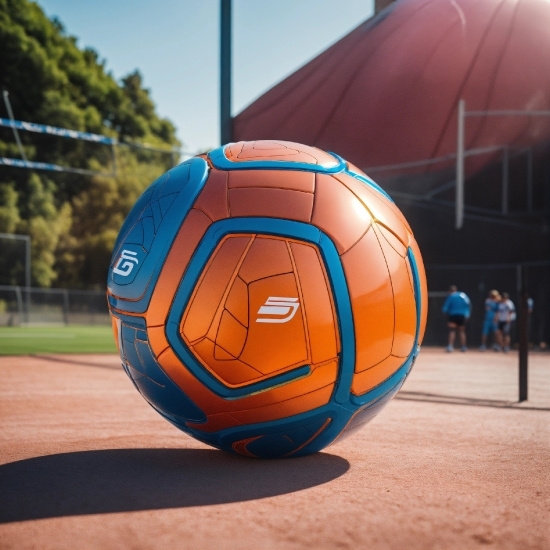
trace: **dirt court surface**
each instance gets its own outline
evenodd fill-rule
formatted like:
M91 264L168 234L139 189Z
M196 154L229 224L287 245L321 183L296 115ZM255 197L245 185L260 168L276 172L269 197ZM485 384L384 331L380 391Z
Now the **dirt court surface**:
M0 357L0 548L36 549L181 549L436 549L459 548L550 549L550 354L530 355L530 401L517 406L517 355L476 352L445 354L438 350L424 349L402 391L375 420L353 437L317 455L295 459L264 461L233 456L208 448L178 431L147 406L120 368L118 358L112 355Z

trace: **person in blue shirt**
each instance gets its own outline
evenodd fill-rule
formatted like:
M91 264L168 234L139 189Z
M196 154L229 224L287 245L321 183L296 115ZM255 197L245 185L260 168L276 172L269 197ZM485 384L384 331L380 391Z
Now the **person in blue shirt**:
M448 317L448 323L449 331L447 352L452 352L454 348L454 344L456 336L456 332L458 329L461 348L462 353L466 351L466 342L465 325L470 316L471 311L470 300L466 294L458 291L455 285L450 286L448 295L444 303L442 310Z
M480 348L481 351L485 351L486 349L488 335L493 333L495 339L494 348L497 349L498 345L496 342L496 337L497 323L495 317L498 310L500 300L500 296L498 290L490 290L488 297L485 301L485 315L482 330L482 344Z

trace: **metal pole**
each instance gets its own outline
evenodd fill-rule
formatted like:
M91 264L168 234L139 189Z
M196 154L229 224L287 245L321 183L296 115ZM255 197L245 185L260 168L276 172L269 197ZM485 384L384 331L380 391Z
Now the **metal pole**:
M393 2L396 0L375 0L375 14L377 14L384 9Z
M464 206L464 125L465 119L464 115L465 111L465 100L460 99L458 103L457 145L456 174L455 203L455 227L457 230L463 228Z
M23 160L27 162L27 158L24 151L17 129L13 126L12 127L13 133L20 153ZM6 106L7 111L11 121L13 122L15 120L9 99L9 93L4 89L3 94L4 102Z
M519 316L519 394L518 401L520 402L528 400L528 343L529 337L528 333L529 325L528 296L526 267L523 266L522 271Z
M26 298L25 318L25 322L28 323L29 322L30 308L30 298L31 276L31 241L30 236L27 236L25 240L26 245L25 272Z
M30 309L30 298L31 276L31 240L29 235L21 235L6 233L0 233L0 238L15 240L21 240L25 242L25 281L26 293L25 322L28 322L28 317Z
M69 296L68 291L67 289L63 289L63 314L64 324L67 325L69 324Z
M529 148L527 151L527 210L530 215L533 211L533 149Z
M231 142L232 138L231 97L231 0L221 0L220 7L220 75L220 137L222 145Z
M508 215L508 191L509 169L509 152L508 147L503 147L502 170L502 198L501 211L502 215Z
M20 326L23 316L23 306L20 287L16 285L15 290L16 298L18 306L18 323Z

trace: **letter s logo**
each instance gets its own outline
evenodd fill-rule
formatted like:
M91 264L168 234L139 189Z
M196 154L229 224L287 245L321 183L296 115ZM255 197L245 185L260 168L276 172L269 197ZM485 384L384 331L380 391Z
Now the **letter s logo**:
M298 298L284 297L268 297L264 305L260 307L257 313L259 315L269 315L275 317L258 317L255 322L264 323L285 323L291 320L294 316L299 306Z
M119 275L127 277L131 272L134 266L138 264L137 253L129 250L124 249L116 263L113 267L113 272Z

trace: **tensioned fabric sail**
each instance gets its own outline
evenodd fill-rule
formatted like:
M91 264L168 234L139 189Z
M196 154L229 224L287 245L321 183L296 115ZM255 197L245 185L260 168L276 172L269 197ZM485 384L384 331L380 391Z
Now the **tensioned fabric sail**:
M490 109L550 110L550 2L546 0L399 0L366 22L256 100L234 119L234 140L277 139L300 142L336 152L362 168L428 159L455 153L457 137L457 105L459 98L466 100L466 111ZM466 148L507 144L525 146L550 138L550 117L523 117L468 118L466 124Z

